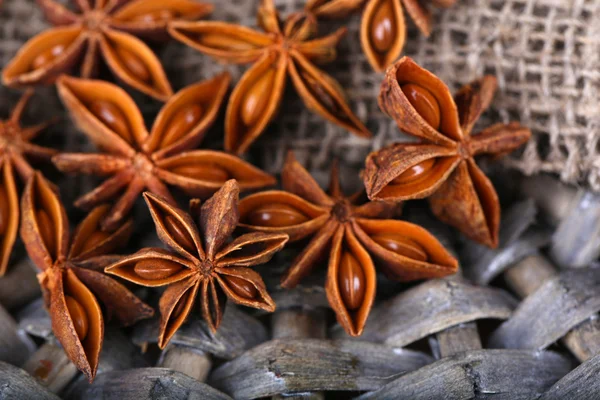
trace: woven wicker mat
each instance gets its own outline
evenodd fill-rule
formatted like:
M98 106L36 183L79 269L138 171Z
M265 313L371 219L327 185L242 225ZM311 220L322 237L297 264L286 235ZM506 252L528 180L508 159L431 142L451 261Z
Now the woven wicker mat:
M504 162L528 175L543 171L558 173L564 182L582 184L596 191L600 189L600 2L596 0L463 0L451 9L434 11L434 28L430 38L423 38L411 23L405 53L442 78L453 90L485 73L497 75L500 89L490 110L481 121L482 126L493 121L519 120L536 134L524 149ZM403 137L389 118L380 112L376 100L382 75L373 72L362 54L358 38L359 14L350 18L348 34L340 46L338 59L324 68L342 83L356 112L376 136L370 141L357 138L306 110L291 88L286 92L286 102L277 119L253 148L259 165L270 172L279 172L286 149L294 149L318 178L323 177L332 157L340 157L344 166L357 170L368 152ZM4 66L25 41L48 26L33 0L6 0L0 11L0 66ZM175 43L158 50L174 86L178 88L227 68L238 78L245 68L220 66L201 54ZM234 21L247 25L255 25L256 0L218 0L212 19ZM31 110L31 115L57 114L62 111L55 96L48 95ZM275 0L282 15L302 8L303 0ZM0 90L0 110L4 115L9 104L16 99L16 93ZM155 111L159 105L136 95L148 113ZM63 140L65 131L73 130L68 124L62 124L54 140ZM83 139L69 136L67 148L80 147ZM335 23L324 21L319 28L325 33L333 29ZM222 134L222 126L212 133L214 143Z

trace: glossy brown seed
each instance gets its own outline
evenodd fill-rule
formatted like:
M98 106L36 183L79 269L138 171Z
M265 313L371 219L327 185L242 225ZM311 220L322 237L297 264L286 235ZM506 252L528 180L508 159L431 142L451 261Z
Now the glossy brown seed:
M6 190L2 187L0 187L0 235L4 234L8 226L10 215L9 205L9 201L8 196Z
M128 70L132 76L141 81L145 82L149 82L152 76L149 69L144 63L141 58L134 53L124 47L120 46L116 46L115 51L124 68Z
M134 267L134 272L143 279L148 280L160 280L168 278L182 269L181 265L169 260L159 259L145 259L136 263Z
M55 233L53 230L53 226L52 221L48 214L43 210L41 209L36 211L36 220L39 231L45 246L48 252L54 257L56 250L56 240Z
M170 120L167 128L162 137L161 143L161 147L164 148L170 145L180 139L186 134L190 132L193 127L199 122L203 114L203 110L201 106L197 104L190 104L183 107L176 112Z
M177 17L177 13L171 10L165 9L157 10L143 14L134 16L131 20L137 22L151 23L167 21L173 19Z
M340 261L338 273L338 282L342 299L345 305L348 310L355 310L359 308L363 301L365 293L366 281L364 273L357 259L349 251L344 251Z
M421 162L411 167L390 182L391 185L402 185L410 183L413 183L426 177L432 169L436 163L436 160L432 158Z
M193 254L195 254L196 247L193 240L190 235L186 232L180 223L172 216L169 215L164 218L164 224L166 229L171 235L184 249Z
M259 119L267 105L275 78L275 69L270 68L258 79L253 84L244 95L241 104L240 116L244 124L248 127L253 126Z
M401 255L415 260L424 262L428 261L428 255L424 248L417 242L403 235L396 233L382 233L372 236L372 238L375 242L386 249Z
M90 105L90 111L109 128L125 140L130 143L132 142L132 137L130 128L124 114L119 107L110 101L102 100L95 100Z
M102 242L109 238L110 234L105 232L99 231L94 231L85 241L82 246L80 253L84 253L88 251L93 249Z
M301 224L307 221L309 218L296 209L286 204L280 203L263 204L255 209L247 216L247 223L254 226L273 227L286 227Z
M325 108L332 113L339 116L344 116L334 98L331 96L329 94L318 81L318 80L303 71L301 74L303 80L306 86L311 93L318 101Z
M88 317L82 305L76 300L73 297L66 295L65 300L69 314L74 325L77 334L80 341L82 341L86 338L89 328L89 324Z
M255 46L247 42L234 37L219 34L211 33L199 35L197 39L199 43L205 46L213 48L218 49L237 51L242 51L251 49L255 48Z
M230 177L229 172L218 165L209 163L205 164L182 165L170 170L174 173L198 180L207 181L215 183L225 183Z
M31 64L31 70L36 70L43 67L51 62L56 58L63 54L66 48L65 44L58 44L48 49L36 56L33 60Z
M408 83L401 86L402 90L411 104L415 109L432 128L439 129L441 120L441 113L439 103L432 93L427 89L416 84Z
M387 52L393 44L393 41L396 36L396 26L393 7L392 0L382 0L379 4L371 20L370 37L372 44L376 51L383 53Z
M237 277L226 275L221 275L227 283L230 289L239 296L246 299L251 299L255 298L258 292L256 288L249 282Z

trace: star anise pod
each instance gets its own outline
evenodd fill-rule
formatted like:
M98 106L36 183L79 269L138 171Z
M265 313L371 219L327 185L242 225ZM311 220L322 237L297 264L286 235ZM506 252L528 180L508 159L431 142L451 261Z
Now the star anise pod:
M264 32L257 31L243 26L221 22L204 21L192 22L174 22L169 25L169 30L173 37L203 53L225 62L238 63L253 63L237 84L229 100L225 123L225 150L239 154L245 152L273 119L282 101L286 80L289 75L296 90L308 108L316 112L328 120L362 137L371 137L370 133L354 114L348 105L339 83L314 65L315 62L331 62L336 56L335 47L347 30L343 28L326 37L310 39L314 27L299 27L296 19L289 19L283 25L271 0L262 0L258 14L258 21Z
M495 77L486 76L462 88L453 99L447 86L436 76L419 66L409 58L405 57L388 70L381 87L379 102L381 109L395 120L399 128L409 134L422 139L423 143L399 143L370 154L367 158L363 177L369 198L399 201L429 197L432 212L442 221L455 227L471 239L491 247L497 247L500 216L500 207L497 194L491 182L475 163L474 156L485 154L500 157L518 148L530 138L531 131L515 122L507 124L498 123L476 134L471 133L476 122L492 101L497 86Z
M34 171L28 160L49 160L57 151L30 143L40 132L50 125L52 121L45 122L29 127L22 127L20 121L25 108L34 91L29 89L20 99L7 120L0 121L0 231L1 240L0 255L0 277L6 273L10 257L17 235L20 217L19 196L15 175L18 175L24 183L31 177Z
M356 204L363 192L345 198L340 188L337 165L332 168L329 195L325 193L311 176L296 160L290 151L282 173L282 184L285 191L267 191L248 196L240 202L240 226L250 230L268 233L288 233L292 242L312 236L311 241L297 257L280 282L283 287L292 288L327 256L328 260L326 291L329 302L336 314L339 323L351 336L361 335L375 297L376 285L375 260L389 278L402 281L442 277L456 272L459 264L445 249L434 236L421 227L407 222L389 219L395 212L398 206L389 202L373 201L362 204Z
M280 250L288 240L288 235L281 233L252 233L243 235L231 241L230 237L238 223L239 215L238 208L239 186L235 180L230 180L201 207L197 199L190 203L191 213L195 218L157 196L147 192L144 196L153 218L159 237L172 251L154 248L146 248L106 268L106 272L138 284L151 287L169 285L160 299L161 322L158 343L160 348L164 348L191 312L197 297L202 316L214 333L221 323L226 297L238 304L271 312L275 310L275 304L269 295L261 276L249 267L264 263L270 260L274 253Z
M80 75L86 79L97 75L99 59L103 59L113 74L126 84L154 98L165 101L172 95L172 90L160 61L148 46L135 36L152 39L169 38L166 32L167 22L174 20L191 20L203 17L212 11L213 6L189 0L166 1L162 0L75 0L76 12L54 0L37 0L38 5L42 8L49 22L55 26L30 39L4 69L2 75L4 83L9 86L18 87L51 83L61 74L71 72L75 67L80 66Z
M371 65L376 71L382 71L399 57L404 47L407 31L403 7L419 29L426 37L431 34L432 18L430 11L418 0L308 0L304 9L305 14L313 15L317 18L343 18L364 4L365 6L361 21L360 32L360 39L364 54ZM455 4L456 0L429 0L434 6L447 8Z
M230 178L236 178L244 190L260 188L276 183L273 177L235 156L222 152L205 150L185 151L198 145L207 129L214 123L231 78L225 72L212 79L188 86L176 94L167 102L158 115L150 133L146 130L142 116L133 100L120 88L110 83L62 76L57 83L60 96L77 125L104 152L100 154L59 154L52 159L55 164L63 172L75 172L110 177L98 187L76 201L76 207L88 208L118 197L117 202L101 223L102 229L111 230L125 218L140 194L145 190L158 194L172 204L176 204L166 184L173 185L190 195L205 198L214 193Z
M108 262L119 257L106 255L126 243L132 231L133 223L131 219L125 222L112 233L98 231L98 222L109 209L106 205L95 208L78 226L71 241L69 236L69 222L59 196L40 173L36 171L27 183L22 200L21 236L31 259L41 271L38 275L45 303L51 318L53 332L63 347L70 360L82 371L91 382L95 376L104 335L104 320L98 299L103 303L109 316L114 315L123 325L129 325L153 315L153 309L134 296L126 287L98 270L106 266Z

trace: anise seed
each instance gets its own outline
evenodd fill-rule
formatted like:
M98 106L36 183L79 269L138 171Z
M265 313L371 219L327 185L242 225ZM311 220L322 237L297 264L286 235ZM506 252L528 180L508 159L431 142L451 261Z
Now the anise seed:
M244 95L241 105L240 115L243 122L247 127L253 126L261 116L268 103L275 77L275 69L269 68L260 78L256 80Z
M167 129L162 137L161 143L161 147L164 148L181 138L192 129L191 128L199 122L203 114L203 108L198 104L189 104L179 109L170 120Z
M44 243L45 247L52 257L54 257L56 250L56 239L55 234L53 230L53 224L48 214L45 210L39 209L36 213L36 220L39 231Z
M394 18L393 5L391 0L382 0L379 5L372 19L370 33L371 37L371 41L376 51L380 53L384 53L389 50L396 35L396 26Z
M134 272L140 277L146 280L161 280L169 277L181 270L183 268L179 264L169 260L159 259L145 259L136 263L134 267Z
M31 70L36 70L46 65L62 54L63 54L66 48L65 44L57 44L41 53L36 56L31 63Z
M441 120L441 112L439 103L432 93L427 89L416 84L408 83L402 85L401 88L404 93L411 104L415 109L432 128L439 129Z
M296 209L286 204L280 203L263 204L255 209L247 216L247 221L250 225L268 227L286 227L301 224L308 221L308 217L303 214Z
M104 100L95 100L90 105L90 111L101 121L108 127L129 143L132 143L132 137L128 123L122 110L112 102Z
M428 255L424 248L417 242L403 235L396 233L382 233L372 236L372 239L381 246L388 250L389 250L398 254L415 260L424 262L428 261Z
M94 231L85 241L82 246L80 253L82 254L94 248L99 244L107 239L111 235L105 232L99 231Z
M343 302L348 310L356 310L362 305L365 293L366 281L364 273L357 259L349 251L344 251L340 261L338 275L338 281Z
M228 284L231 290L241 297L247 299L251 299L255 298L258 292L256 288L249 282L242 279L238 277L226 275L222 275L222 276Z
M431 171L437 161L433 158L421 162L411 167L390 182L391 185L402 185L414 182L423 178Z
M136 78L144 82L149 82L152 76L149 69L139 57L128 49L122 46L116 46L115 50L124 67Z
M78 337L81 342L86 338L89 328L89 321L86 313L84 308L77 300L70 296L65 295L65 301L67 306L68 312L70 316L76 331Z
M169 215L164 218L164 224L167 230L184 249L194 255L196 247L192 239L190 236L184 229L178 221L172 216Z
M9 205L9 201L8 196L6 190L2 187L0 187L0 235L4 234L8 226L10 214Z
M219 34L211 33L207 33L198 36L197 41L201 44L208 47L227 50L236 51L242 51L252 49L256 47L247 42L231 36L227 36Z
M182 165L172 169L171 172L191 178L204 181L208 181L216 183L225 183L230 177L228 171L215 164L208 164L204 164Z
M168 21L178 16L174 11L166 9L160 9L143 14L134 16L131 20L137 22L153 23L157 22Z

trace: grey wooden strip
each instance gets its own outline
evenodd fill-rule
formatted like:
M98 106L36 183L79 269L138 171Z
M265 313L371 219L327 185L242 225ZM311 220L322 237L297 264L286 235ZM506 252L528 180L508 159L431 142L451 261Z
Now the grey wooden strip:
M201 382L205 381L212 366L212 360L208 354L200 350L185 346L181 346L173 344L169 344L163 351L157 364L157 367L168 368L185 374Z
M11 315L0 304L0 361L4 361L16 365L22 365L33 352L36 346L31 339L21 332L19 332L18 325Z
M47 342L40 347L27 361L23 366L23 369L40 382L45 387L50 391L54 393L60 393L69 384L78 373L78 371L74 364L70 361L63 349L49 342Z
M28 373L21 369L4 362L0 361L0 399L6 400L19 399L54 400L59 400L60 398L52 393L42 386L32 377Z
M538 253L529 256L523 259L510 268L505 271L504 279L507 284L520 298L524 298L535 292L544 282L557 274L557 272L553 265L549 263L545 257Z
M470 323L462 324L447 329L437 334L437 345L439 352L439 357L442 358L470 350L482 349L482 345L475 321Z
M24 258L13 265L9 265L8 271L0 280L0 304L9 310L13 310L23 306L32 301L37 297L41 296L40 286L36 274L36 270L28 258Z
M262 344L214 370L208 381L211 385L235 398L252 399L286 393L333 390L338 391L356 391L373 390L402 374L416 369L432 361L430 357L422 353L368 342L343 340L297 339L299 340L275 340Z
M589 268L566 271L548 280L534 293L523 300L510 319L503 323L492 335L489 343L491 347L531 349L543 349L558 340L578 324L589 318L600 310L600 268Z
M563 337L563 342L580 361L584 361L600 353L600 320L596 314L594 316L578 325Z
M276 310L271 319L272 330L271 330L273 339L290 339L313 338L317 338L321 339L326 337L325 309L321 308L317 309L300 309Z
M269 336L264 325L255 318L239 310L233 305L228 303L220 326L217 332L213 334L198 313L192 313L188 320L172 338L171 343L195 348L225 359L232 359L243 353L246 349L251 348L267 340ZM147 343L157 343L159 318L157 317L150 320L143 321L136 326L132 339L136 344L141 346Z
M581 400L598 400L600 392L600 381L598 378L600 375L600 354L583 363L566 375L551 387L545 394L541 396L540 400L562 400L566 399Z
M480 287L457 281L439 280L431 280L408 290L374 308L364 330L361 340L373 342L381 342L395 346L402 347L452 326L481 319L508 319L517 303L515 299L503 290L487 287ZM334 337L345 337L345 333L337 326L333 332Z
M121 371L113 371L97 375L93 385L72 391L67 400L101 399L106 400L147 400L161 399L180 400L200 399L211 400L230 400L230 397L207 385L179 372L164 368L143 368Z
M413 400L458 399L479 399L488 398L510 400L519 399L528 400L536 397L547 389L571 369L571 361L557 354L550 352L532 352L516 350L475 350L449 357L443 359L402 376L374 392L367 393L359 397L360 400L375 399L409 399Z

